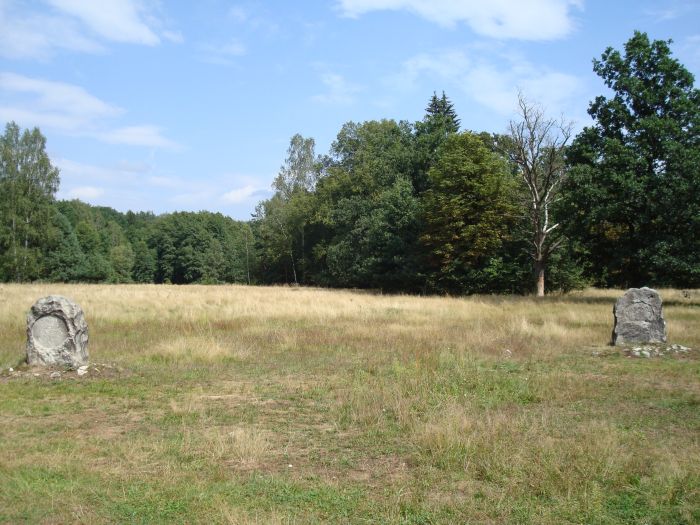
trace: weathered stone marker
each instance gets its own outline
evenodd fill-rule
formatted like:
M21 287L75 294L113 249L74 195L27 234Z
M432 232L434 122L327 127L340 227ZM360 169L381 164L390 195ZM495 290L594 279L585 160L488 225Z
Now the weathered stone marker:
M612 337L612 345L619 345L637 343L662 343L667 341L666 325L663 315L661 298L655 290L643 286L643 288L631 288L621 297L617 300L613 310L614 318L614 325Z
M31 308L27 316L27 362L31 365L57 365L75 368L88 364L88 329L81 306L62 296L53 295L39 299Z

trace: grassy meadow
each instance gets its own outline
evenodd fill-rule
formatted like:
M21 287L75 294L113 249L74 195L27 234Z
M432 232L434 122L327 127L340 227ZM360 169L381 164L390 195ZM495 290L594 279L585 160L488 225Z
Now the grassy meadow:
M381 523L700 524L700 307L700 291L662 290L670 341L695 349L687 356L635 360L608 346L612 325L612 305L621 292L593 290L540 299L520 297L425 298L286 287L0 284L0 523ZM89 326L91 367L85 377L65 370L60 379L49 379L50 369L29 370L23 365L26 312L36 299L49 293L66 295L83 306Z

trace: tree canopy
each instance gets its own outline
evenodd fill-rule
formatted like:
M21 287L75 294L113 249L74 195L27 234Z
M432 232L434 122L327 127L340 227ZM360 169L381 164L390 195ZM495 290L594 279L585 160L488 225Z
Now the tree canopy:
M212 212L126 213L77 201L55 201L60 175L45 152L46 140L38 129L24 131L10 122L0 138L0 280L7 281L42 280L96 282L213 283L277 283L366 288L394 292L447 293L489 293L567 290L591 283L608 286L650 285L700 286L700 96L691 74L671 54L670 42L652 40L637 31L620 52L609 47L592 66L612 94L596 97L588 107L595 124L583 129L569 146L570 128L563 119L547 118L545 109L520 97L520 114L505 134L460 130L462 123L448 95L433 93L420 121L386 119L344 123L326 155L318 155L314 138L292 135L286 157L272 183L273 195L259 203L250 221L240 221Z
M614 93L612 97L599 96L590 104L589 112L596 125L584 129L576 138L567 155L572 168L566 193L566 207L574 219L567 223L567 233L583 246L594 280L600 284L630 286L650 283L673 286L700 286L700 153L700 91L694 87L694 77L671 54L670 41L650 41L645 33L636 32L625 45L623 53L609 47L598 60L594 60L594 70Z

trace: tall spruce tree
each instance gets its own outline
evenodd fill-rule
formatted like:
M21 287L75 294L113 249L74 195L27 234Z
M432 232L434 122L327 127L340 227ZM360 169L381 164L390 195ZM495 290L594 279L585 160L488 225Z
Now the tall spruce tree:
M452 103L443 91L440 98L434 92L426 109L426 116L425 121L436 127L440 127L447 133L456 133L459 129L460 125L460 121Z
M460 121L452 103L443 91L441 98L434 92L425 111L424 118L415 124L415 140L414 151L416 167L413 172L413 183L417 193L421 193L429 187L429 181L428 172L435 162L438 149L450 135L459 132Z

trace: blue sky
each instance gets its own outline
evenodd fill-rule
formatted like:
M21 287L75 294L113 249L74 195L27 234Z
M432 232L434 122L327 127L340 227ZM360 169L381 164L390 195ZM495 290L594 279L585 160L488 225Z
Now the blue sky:
M126 211L210 210L247 220L258 201L270 195L270 185L284 159L290 137L296 132L316 138L318 153L326 153L343 122L385 118L420 120L431 93L445 91L455 104L465 130L503 132L512 117L518 88L530 99L542 103L553 116L562 115L585 126L588 102L605 88L591 70L591 61L610 45L620 49L636 28L656 39L674 39L673 54L697 76L700 72L700 0L381 0L277 1L56 0L30 1L0 0L0 122L16 121L22 127L39 126L47 138L49 154L61 171L59 198L73 198Z

